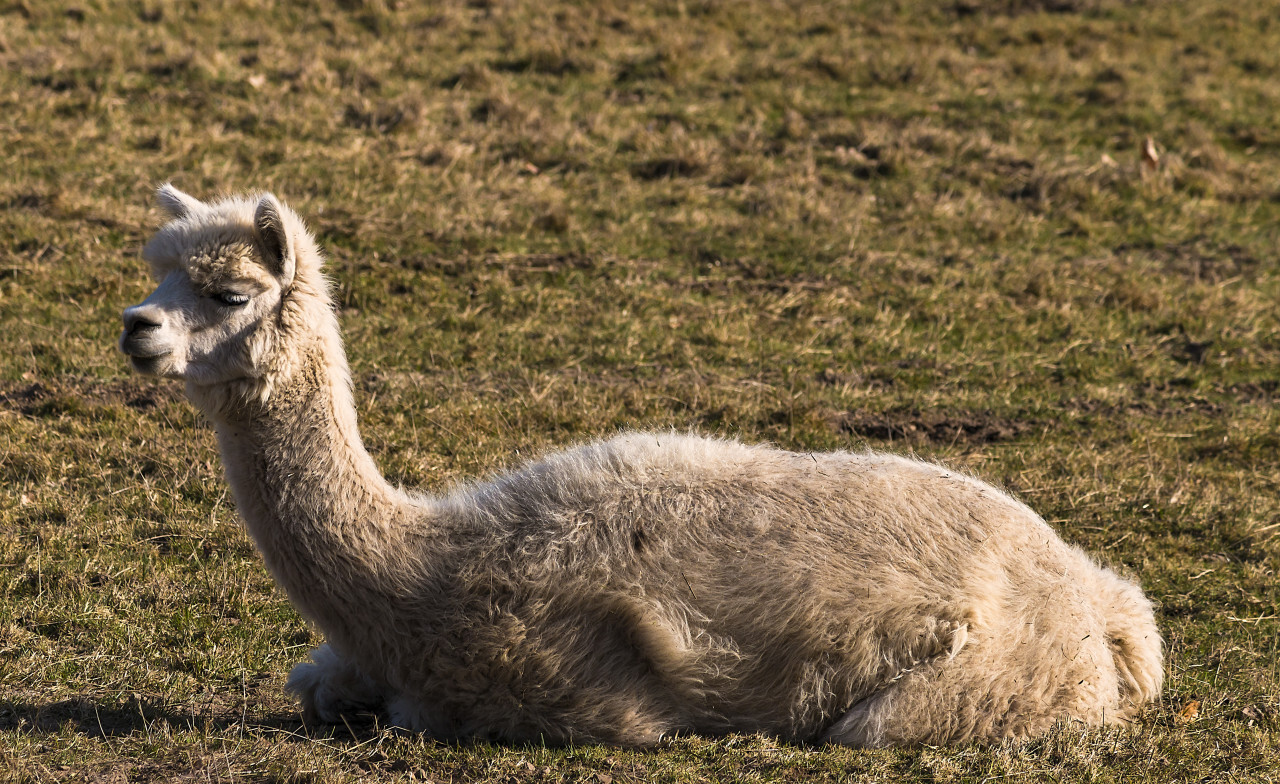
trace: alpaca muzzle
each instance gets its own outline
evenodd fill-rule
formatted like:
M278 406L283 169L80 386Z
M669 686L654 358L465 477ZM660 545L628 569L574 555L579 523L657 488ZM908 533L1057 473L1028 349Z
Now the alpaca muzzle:
M124 329L119 341L120 350L136 360L154 359L169 352L163 347L156 345L158 336L163 324L163 316L154 308L143 304L126 309L123 315Z

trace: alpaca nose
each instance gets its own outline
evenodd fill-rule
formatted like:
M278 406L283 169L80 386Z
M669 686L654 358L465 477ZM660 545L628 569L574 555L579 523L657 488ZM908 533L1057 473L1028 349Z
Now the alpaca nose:
M125 310L123 315L125 332L126 336L132 336L137 333L159 328L162 324L160 315L143 306L135 306Z

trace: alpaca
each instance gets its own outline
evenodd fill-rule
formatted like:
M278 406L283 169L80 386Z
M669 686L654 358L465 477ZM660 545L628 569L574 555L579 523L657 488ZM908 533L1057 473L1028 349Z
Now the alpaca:
M239 512L273 576L299 611L323 631L328 642L292 670L287 683L311 721L336 722L351 711L379 711L396 725L440 738L643 746L677 733L758 732L797 742L829 742L864 747L1030 737L1065 719L1097 724L1127 721L1162 688L1162 643L1151 604L1138 587L1064 542L1031 509L986 483L938 465L877 452L805 454L690 434L630 432L556 453L506 474L440 495L409 493L385 482L358 435L349 373L319 248L298 216L269 193L205 203L166 184L157 199L170 218L142 251L159 285L143 303L126 309L119 347L141 373L184 380L190 400L212 421Z

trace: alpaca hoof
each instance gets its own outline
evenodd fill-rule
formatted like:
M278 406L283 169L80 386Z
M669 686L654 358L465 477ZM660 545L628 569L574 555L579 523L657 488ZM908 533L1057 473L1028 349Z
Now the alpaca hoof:
M291 669L288 679L286 689L300 698L304 721L308 724L336 724L341 722L341 718L347 707L341 702L324 681L323 669L312 663L300 663Z
M438 711L427 705L406 695L401 694L388 700L387 709L389 722L392 727L415 733L422 733L438 738L451 738L458 737L457 730Z
M312 652L312 662L299 663L292 668L286 684L286 690L298 696L302 703L304 720L308 723L336 724L343 722L343 717L359 713L375 712L384 707L385 699L381 689L367 676L341 658L326 644Z

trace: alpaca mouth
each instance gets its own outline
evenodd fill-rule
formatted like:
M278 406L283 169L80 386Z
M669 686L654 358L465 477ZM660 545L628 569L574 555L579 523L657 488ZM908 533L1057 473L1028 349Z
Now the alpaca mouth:
M120 339L118 345L119 350L129 357L136 368L140 364L152 363L161 358L169 355L171 351L152 345L146 345L147 341L138 340L136 336L126 332Z
M151 355L130 355L130 362L134 370L142 373L151 374L155 374L157 364L168 354L162 353Z

